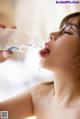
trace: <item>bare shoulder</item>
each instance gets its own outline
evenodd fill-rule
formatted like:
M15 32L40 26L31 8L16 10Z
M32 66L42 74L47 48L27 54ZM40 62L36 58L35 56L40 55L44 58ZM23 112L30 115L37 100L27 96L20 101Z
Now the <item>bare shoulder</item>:
M46 83L47 82L39 84L31 90L31 93L32 97L39 96L40 95L42 97L46 96L47 95L48 95L52 90L54 95L54 82L48 82Z

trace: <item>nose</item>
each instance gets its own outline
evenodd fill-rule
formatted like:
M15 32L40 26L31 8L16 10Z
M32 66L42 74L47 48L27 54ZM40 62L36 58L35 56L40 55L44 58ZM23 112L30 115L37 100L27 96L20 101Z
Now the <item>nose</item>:
M57 39L58 35L59 32L53 32L51 33L50 33L48 41L44 43L46 44L43 44L47 47L49 47L49 46L51 42L49 41L55 41Z
M50 40L54 40L55 41L56 40L58 36L58 32L52 32L51 34L50 32L49 39Z

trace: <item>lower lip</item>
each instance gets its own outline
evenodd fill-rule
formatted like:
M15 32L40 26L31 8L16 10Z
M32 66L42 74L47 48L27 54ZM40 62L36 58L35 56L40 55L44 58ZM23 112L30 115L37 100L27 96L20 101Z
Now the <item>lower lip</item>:
M46 58L47 56L48 58L49 52L45 52L44 50L40 50L39 53L40 57Z

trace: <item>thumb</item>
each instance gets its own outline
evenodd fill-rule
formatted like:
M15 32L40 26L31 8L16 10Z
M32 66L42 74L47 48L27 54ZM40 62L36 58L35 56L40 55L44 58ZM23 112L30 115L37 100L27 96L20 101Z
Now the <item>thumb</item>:
M0 63L1 63L8 59L9 55L13 52L11 52L7 50L0 50Z

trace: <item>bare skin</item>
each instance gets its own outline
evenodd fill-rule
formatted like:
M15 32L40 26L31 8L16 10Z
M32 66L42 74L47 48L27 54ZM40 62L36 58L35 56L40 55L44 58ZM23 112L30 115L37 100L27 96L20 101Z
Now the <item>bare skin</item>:
M38 119L51 119L49 118L54 119L65 119L63 118L68 119L80 119L80 103L79 101L75 101L74 104L73 104L69 106L68 105L64 106L64 105L59 103L56 98L55 96L54 85L55 84L44 84L40 85L34 89L33 94L32 92L32 97L34 105L35 110L35 114L37 118ZM64 101L61 103L65 103Z
M50 119L48 118L57 119L65 119L63 118L70 119L80 119L80 103L79 101L75 101L74 104L72 104L69 106L61 104L57 101L56 96L55 98L54 84L41 84L31 90L28 95L28 92L26 92L20 96L14 97L14 98L7 101L1 103L1 107L0 109L3 110L7 110L9 113L9 119L24 119L26 117L32 116L36 116L37 119ZM61 103L65 103L64 101Z
M54 74L54 84L46 84L46 83L38 85L30 90L26 92L20 96L14 98L7 101L1 103L0 108L0 110L5 110L9 111L9 119L23 119L26 117L35 115L37 118L38 119L80 119L80 67L79 69L80 61L80 56L79 52L80 48L80 40L77 34L74 29L70 29L69 34L67 33L62 34L60 37L57 37L58 32L54 33L56 32L51 33L50 37L50 41L48 42L48 46L50 49L50 54L46 57L41 57L41 66L44 68L51 70ZM68 22L73 24L77 24L77 23L80 18L78 17L73 17L75 18L71 18ZM74 57L77 56L76 58Z

